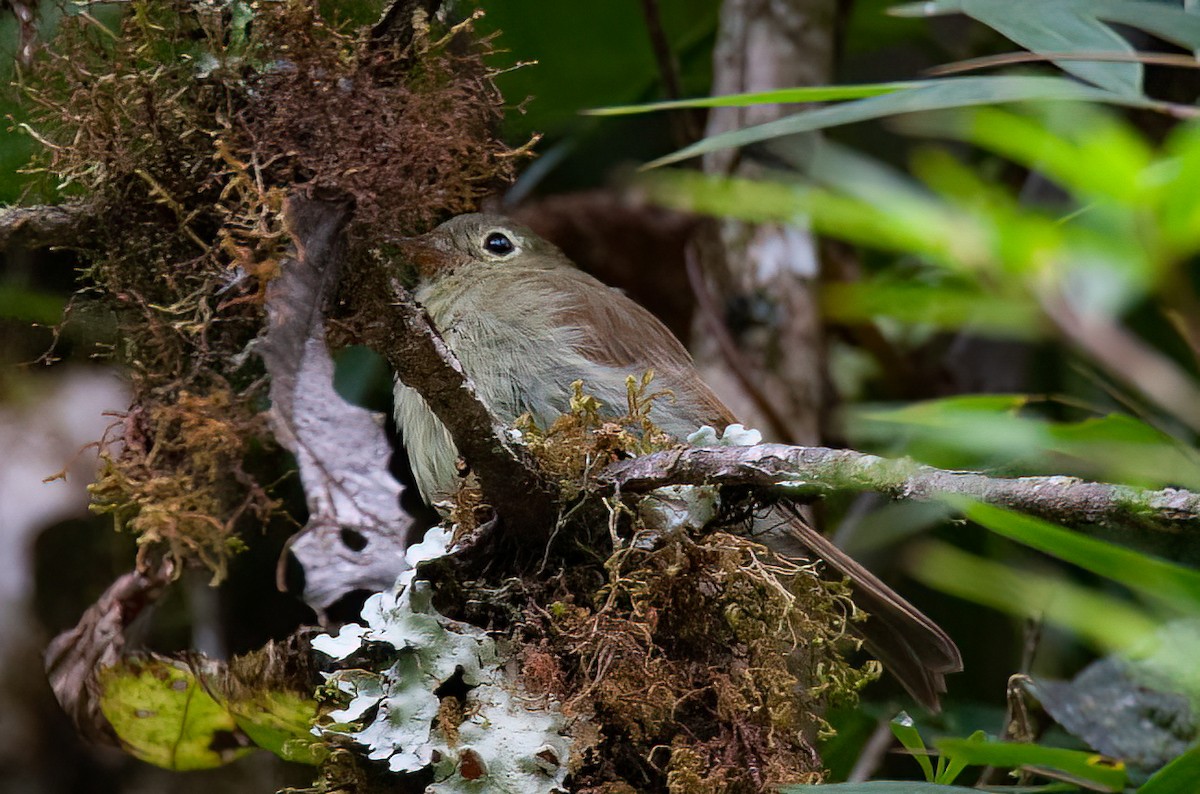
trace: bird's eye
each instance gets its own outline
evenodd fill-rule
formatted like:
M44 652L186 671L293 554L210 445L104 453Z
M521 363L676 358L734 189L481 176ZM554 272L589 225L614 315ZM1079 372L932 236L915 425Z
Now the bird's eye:
M515 250L515 246L508 236L500 232L492 232L486 238L484 242L484 248L489 252L499 256L503 256L511 253Z

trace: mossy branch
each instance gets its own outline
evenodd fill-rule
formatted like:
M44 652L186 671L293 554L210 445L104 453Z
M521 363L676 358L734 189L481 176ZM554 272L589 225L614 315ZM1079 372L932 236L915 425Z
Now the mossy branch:
M1068 476L993 477L973 472L942 470L905 459L889 459L850 450L765 444L755 446L687 448L653 454L612 464L601 474L600 481L607 487L625 492L645 492L667 485L702 484L784 489L790 497L822 496L837 492L877 492L896 500L935 501L942 495L955 494L1069 525L1092 524L1123 526L1150 521L1176 528L1200 524L1200 494L1180 489L1147 490L1121 485L1091 482Z

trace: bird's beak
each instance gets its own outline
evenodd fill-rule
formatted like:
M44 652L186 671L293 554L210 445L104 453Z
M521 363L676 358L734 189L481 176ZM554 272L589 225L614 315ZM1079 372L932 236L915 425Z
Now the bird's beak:
M465 257L455 251L446 237L430 233L414 237L402 238L395 241L401 260L414 270L418 281L425 281L446 273L458 266Z

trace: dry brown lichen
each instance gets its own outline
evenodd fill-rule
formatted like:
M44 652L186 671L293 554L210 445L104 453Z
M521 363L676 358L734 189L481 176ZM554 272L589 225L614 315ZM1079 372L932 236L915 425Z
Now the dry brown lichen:
M91 6L63 19L61 32L35 63L23 86L34 110L28 130L44 146L32 165L65 192L87 197L95 219L84 255L86 290L79 299L101 302L115 314L119 329L113 352L131 371L135 399L94 491L97 505L139 536L143 557L159 554L200 562L220 576L246 528L242 517L262 518L274 504L245 472L240 459L252 441L270 443L258 418L264 397L262 365L245 351L262 327L265 284L279 271L289 243L280 217L284 196L297 187L330 189L355 198L352 256L364 257L393 236L423 229L443 216L472 209L483 192L513 176L513 153L494 134L502 106L483 61L487 44L472 43L469 28L457 29L440 38L420 23L405 43L338 28L323 18L316 4L297 0L264 3L200 0L133 0L115 7Z

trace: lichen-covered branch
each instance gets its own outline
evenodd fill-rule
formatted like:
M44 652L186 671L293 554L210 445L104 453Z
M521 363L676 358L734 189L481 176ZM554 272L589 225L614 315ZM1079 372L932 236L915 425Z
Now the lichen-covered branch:
M86 226L94 217L90 208L82 203L48 206L0 207L0 251L5 251L15 247L38 248L56 245L70 245L78 241Z
M604 470L600 479L606 486L626 492L644 492L663 486L683 484L709 484L766 488L784 487L791 496L820 496L838 492L875 491L896 500L932 501L947 493L961 495L1069 525L1091 524L1122 525L1149 520L1174 525L1200 524L1200 494L1173 488L1152 491L1120 485L1091 482L1068 476L993 477L978 473L937 469L906 459L889 459L850 450L764 444L750 447L712 447L679 449L618 462Z

